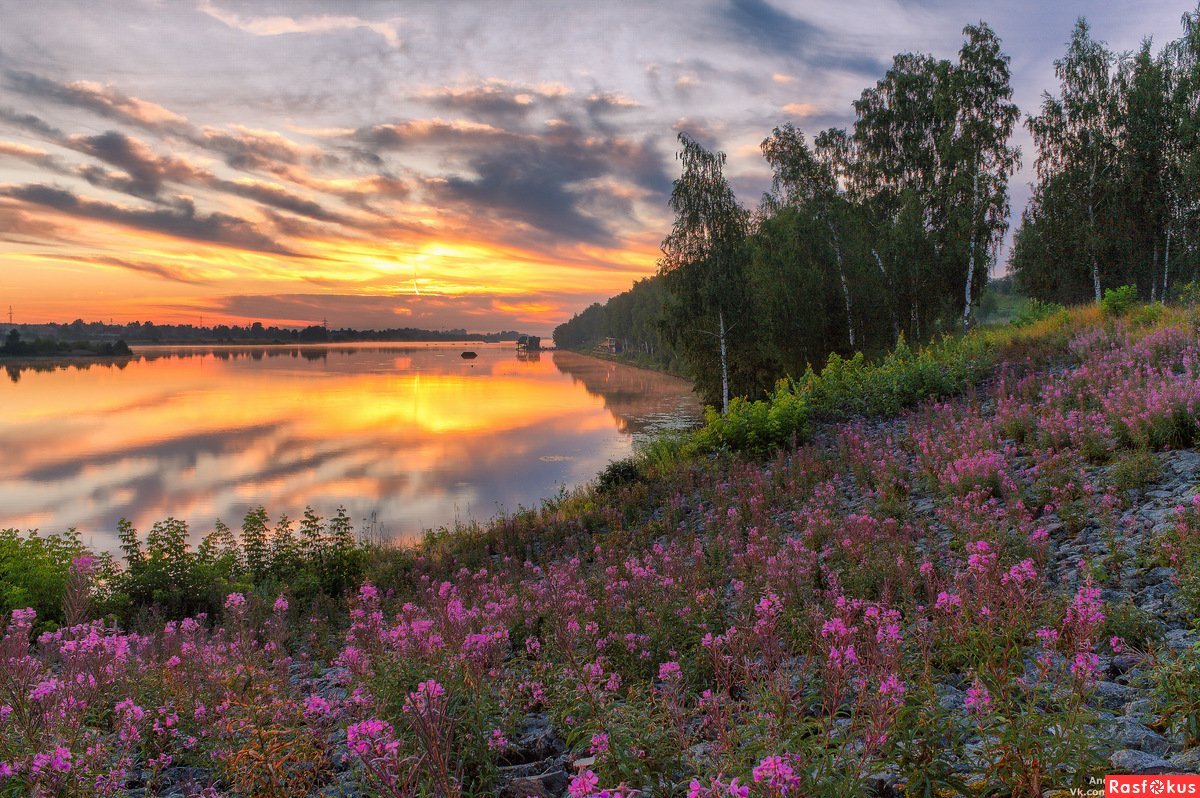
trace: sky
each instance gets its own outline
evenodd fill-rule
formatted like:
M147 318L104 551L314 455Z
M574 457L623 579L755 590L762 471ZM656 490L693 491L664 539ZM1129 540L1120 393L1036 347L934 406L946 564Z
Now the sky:
M774 126L790 121L809 134L853 123L852 101L883 75L896 52L917 51L954 59L964 26L984 19L996 30L1012 60L1014 98L1024 113L1035 111L1078 16L1087 16L1095 35L1119 52L1136 48L1147 34L1160 44L1178 36L1187 3L1163 0L964 2L929 0L798 0L386 2L349 0L107 0L102 3L0 0L0 310L18 322L94 320L300 325L451 328L547 333L572 314L652 273L671 220L668 204L679 131L728 153L727 173L742 202L752 208L771 181L758 147ZM1028 199L1034 153L1024 129L1016 137L1025 164L1011 184L1015 217Z

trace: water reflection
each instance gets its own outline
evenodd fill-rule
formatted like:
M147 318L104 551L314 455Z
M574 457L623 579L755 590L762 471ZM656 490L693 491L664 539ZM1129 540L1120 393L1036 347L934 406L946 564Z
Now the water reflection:
M558 488L589 479L610 460L629 453L632 437L698 417L699 410L685 382L561 351L519 358L510 345L475 345L478 359L462 361L459 349L442 345L148 348L131 361L112 364L85 361L58 368L13 366L20 380L0 385L0 437L6 457L0 459L0 525L58 531L74 525L99 547L112 548L117 519L127 517L140 528L171 514L203 531L217 518L236 523L255 504L296 517L310 504L325 514L344 504L356 520L374 514L393 537L410 537L422 528L493 515L498 509L534 504Z

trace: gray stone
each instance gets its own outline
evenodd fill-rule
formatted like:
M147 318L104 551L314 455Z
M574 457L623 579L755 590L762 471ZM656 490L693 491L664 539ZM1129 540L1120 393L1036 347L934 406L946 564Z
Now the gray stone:
M1186 629L1175 629L1164 633L1164 641L1168 647L1174 650L1182 650L1190 647L1196 642L1196 636L1194 632Z
M1170 762L1177 772L1200 773L1200 747L1196 747L1176 754L1170 758Z
M1118 675L1126 673L1141 663L1142 659L1141 655L1130 653L1122 653L1113 657L1111 663L1111 672Z
M1137 750L1126 749L1117 751L1109 758L1116 774L1159 774L1172 772L1172 763L1158 756Z
M1131 718L1125 717L1114 730L1113 740L1118 745L1125 748L1151 753L1157 756L1164 756L1170 749L1170 742L1161 735Z
M1156 709L1156 702L1150 698L1138 698L1130 702L1126 708L1126 715L1130 718L1139 722L1151 718Z
M1100 682L1092 693L1092 703L1105 709L1121 709L1135 697L1139 692L1125 685L1114 682Z
M938 685L937 690L938 696L937 700L938 704L941 708L950 710L961 709L964 707L965 693L949 685Z

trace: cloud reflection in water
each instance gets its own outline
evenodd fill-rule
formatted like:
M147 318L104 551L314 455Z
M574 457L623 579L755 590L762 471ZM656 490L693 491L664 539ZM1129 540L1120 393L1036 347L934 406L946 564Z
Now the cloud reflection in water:
M404 344L364 346L148 349L124 366L10 369L11 382L0 383L0 435L6 454L0 461L0 527L37 528L53 533L74 525L97 547L114 548L117 520L127 516L140 530L169 515L186 519L197 532L210 528L217 517L235 525L249 508L261 503L272 513L298 517L309 504L325 515L344 505L357 522L373 513L393 538L410 538L426 527L489 517L499 510L533 505L559 488L591 479L609 460L629 454L633 437L680 418L696 419L700 411L685 382L560 351L518 360L510 345L471 345L480 358L466 363L454 347Z

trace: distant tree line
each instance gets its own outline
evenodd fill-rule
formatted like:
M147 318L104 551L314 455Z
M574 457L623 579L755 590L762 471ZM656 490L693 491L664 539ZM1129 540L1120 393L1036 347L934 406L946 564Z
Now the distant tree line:
M668 294L663 278L655 276L637 281L632 288L607 300L604 304L594 303L556 328L553 335L556 346L568 349L590 349L609 336L622 342L624 359L670 372L682 373L684 367L662 324L663 310Z
M110 324L77 320L67 324L17 325L13 328L45 340L92 341L117 338L134 343L211 343L215 342L298 343L377 341L408 341L433 342L456 341L515 341L521 333L517 331L503 331L491 333L468 333L465 329L429 330L418 328L394 328L378 330L360 330L352 328L331 329L323 325L311 325L301 328L265 326L260 322L244 325L224 325L200 326L189 324L157 324L152 321L136 321L125 324Z
M1103 289L1133 284L1143 299L1163 299L1176 287L1196 277L1200 259L1200 8L1183 16L1183 35L1155 52L1148 38L1135 54L1117 55L1092 37L1085 20L1078 21L1064 58L1054 62L1060 90L1045 96L1039 113L1026 121L1037 148L1037 184L1015 239L1011 267L1021 287L1037 298L1067 303L1101 298Z
M18 330L11 328L0 346L0 357L42 357L67 355L78 352L88 355L107 357L123 357L131 355L131 351L125 341L120 339L113 341L98 343L82 341L68 341L40 338L25 341Z

